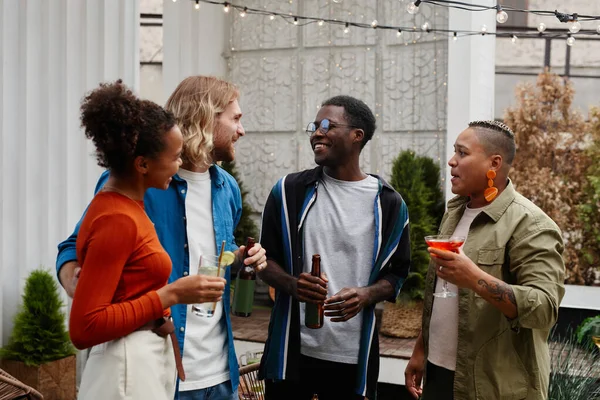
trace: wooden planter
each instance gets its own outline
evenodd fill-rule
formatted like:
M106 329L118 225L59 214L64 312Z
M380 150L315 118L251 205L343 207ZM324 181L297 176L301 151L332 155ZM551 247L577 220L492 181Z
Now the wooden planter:
M45 400L76 400L76 356L71 356L62 359L41 365L37 367L29 367L20 361L1 360L2 369L17 379L41 392Z
M408 303L392 303L386 302L382 318L380 332L387 336L402 338L413 338L418 336L421 330L422 312L423 304L422 300Z

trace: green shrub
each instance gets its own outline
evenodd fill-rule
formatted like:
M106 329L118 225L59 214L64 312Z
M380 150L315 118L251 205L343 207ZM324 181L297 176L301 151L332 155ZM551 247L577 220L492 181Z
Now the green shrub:
M440 166L428 157L415 155L413 151L402 151L393 163L390 183L402 196L408 208L410 224L411 258L411 271L404 284L399 300L422 300L425 277L427 273L429 258L424 236L436 233L444 212L445 204L440 182Z
M548 397L549 400L596 400L600 399L600 381L598 378L600 375L600 357L597 352L584 349L578 346L576 336L569 333L563 338L554 335L551 344L551 368Z
M591 350L597 348L592 340L592 328L600 327L600 314L593 317L590 317L584 320L579 326L576 331L577 342L584 347Z
M60 299L57 282L48 270L38 269L31 272L26 282L22 307L15 317L13 330L8 345L0 350L0 358L24 362L27 366L35 366L63 358L75 354L75 350L70 341L68 333L65 327L65 315L60 308L64 305Z

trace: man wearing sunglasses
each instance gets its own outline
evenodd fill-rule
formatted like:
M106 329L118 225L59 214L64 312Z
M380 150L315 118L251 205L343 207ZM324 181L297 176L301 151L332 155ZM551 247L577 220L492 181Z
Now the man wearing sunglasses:
M385 300L394 301L409 270L409 232L407 207L399 194L378 176L365 174L359 167L360 153L375 132L375 116L364 102L349 96L336 96L324 102L314 121L308 124L307 129L317 168L285 176L272 188L263 213L261 243L269 250L267 266L260 274L261 279L277 289L276 301L272 312L268 338L259 373L266 380L266 398L309 400L317 393L320 400L375 398L379 366L379 351L374 312L375 303ZM307 303L324 304L326 318L322 329L305 328L304 315ZM320 254L323 275L317 278L310 275L312 254Z

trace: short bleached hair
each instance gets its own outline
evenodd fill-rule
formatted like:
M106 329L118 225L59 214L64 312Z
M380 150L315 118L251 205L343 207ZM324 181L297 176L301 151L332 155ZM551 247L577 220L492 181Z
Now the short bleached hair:
M499 121L491 120L486 120L482 121L473 121L469 123L469 127L475 129L476 132L484 148L488 154L498 153L502 156L504 161L510 166L513 162L516 154L516 150L515 137L513 131L505 124Z

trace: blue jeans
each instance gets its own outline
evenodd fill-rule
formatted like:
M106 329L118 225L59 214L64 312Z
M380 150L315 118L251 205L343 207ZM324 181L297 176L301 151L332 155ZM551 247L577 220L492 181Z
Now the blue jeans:
M237 389L234 393L232 389L231 381L227 381L220 384L210 387L202 389L197 390L185 391L179 391L179 400L239 400Z

